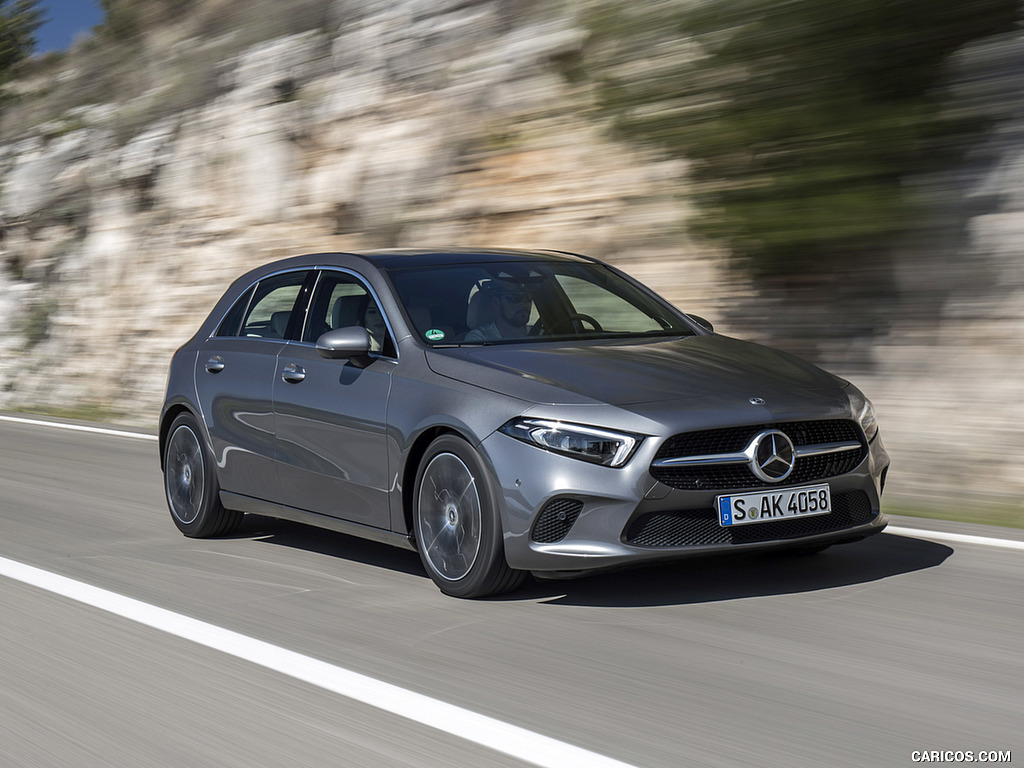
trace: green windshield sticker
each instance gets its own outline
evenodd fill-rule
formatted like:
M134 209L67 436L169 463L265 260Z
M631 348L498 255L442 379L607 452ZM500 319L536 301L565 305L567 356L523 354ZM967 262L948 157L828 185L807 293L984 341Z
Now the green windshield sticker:
M438 341L443 340L445 336L444 332L438 329L431 329L425 332L425 336L428 340L433 341Z

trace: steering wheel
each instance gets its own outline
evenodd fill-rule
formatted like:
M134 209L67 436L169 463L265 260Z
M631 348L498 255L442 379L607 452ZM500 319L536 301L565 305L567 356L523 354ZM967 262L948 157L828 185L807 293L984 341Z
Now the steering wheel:
M587 323L593 326L593 331L602 332L603 328L596 319L589 315L581 313L571 313L569 318L578 329L579 330L585 330L582 323Z

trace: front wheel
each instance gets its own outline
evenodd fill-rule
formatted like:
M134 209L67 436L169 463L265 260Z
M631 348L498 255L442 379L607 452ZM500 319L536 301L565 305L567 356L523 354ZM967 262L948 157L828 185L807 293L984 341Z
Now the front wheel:
M234 529L243 517L242 513L224 508L219 498L220 486L195 418L190 413L183 413L176 417L169 430L164 453L164 476L165 494L172 519L180 531L187 536L198 538L224 535Z
M478 452L462 439L449 435L437 438L429 447L417 472L414 498L415 532L419 553L429 575L442 592L453 596L467 598L483 597L507 591L519 585L526 572L510 569L505 559L502 528L498 512L494 484Z

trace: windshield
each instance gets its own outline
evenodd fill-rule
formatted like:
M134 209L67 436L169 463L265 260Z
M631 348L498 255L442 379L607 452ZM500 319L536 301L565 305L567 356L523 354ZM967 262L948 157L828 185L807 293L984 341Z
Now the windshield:
M497 262L404 268L388 272L418 336L431 345L512 343L526 341L580 340L645 336L677 336L694 334L677 311L599 263L549 262Z

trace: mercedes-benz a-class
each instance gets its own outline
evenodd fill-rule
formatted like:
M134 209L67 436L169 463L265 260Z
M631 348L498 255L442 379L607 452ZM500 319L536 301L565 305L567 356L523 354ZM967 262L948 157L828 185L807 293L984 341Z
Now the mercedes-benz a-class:
M172 520L187 537L225 535L247 512L298 521L417 550L428 574L446 594L473 598L510 590L529 572L554 576L701 554L764 549L817 550L877 533L887 524L878 504L889 463L871 404L854 385L789 354L715 333L710 323L678 309L620 271L594 259L564 253L469 249L403 250L305 255L264 265L235 280L195 335L174 355L160 426L160 455Z

